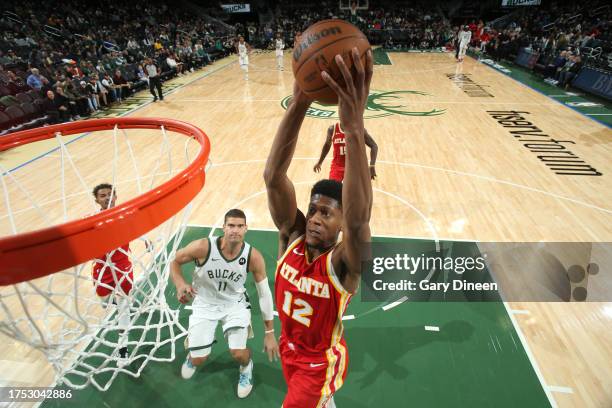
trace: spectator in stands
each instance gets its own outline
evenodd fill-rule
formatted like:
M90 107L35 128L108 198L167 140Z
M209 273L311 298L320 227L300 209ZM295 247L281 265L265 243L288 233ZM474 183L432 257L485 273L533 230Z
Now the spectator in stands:
M571 55L566 63L563 67L558 73L558 86L565 88L567 90L572 80L581 68L581 60L580 56L576 55Z
M78 111L77 102L69 98L64 92L62 86L56 87L55 99L57 106L63 106L67 107L70 114L70 120L77 120L81 119Z
M182 63L180 66L177 62L173 55L174 54L169 53L167 56L166 61L165 61L168 66L172 72L180 76L181 75L182 67Z
M69 108L65 102L65 101L56 100L54 92L51 90L46 91L46 98L43 104L43 108L45 113L49 118L51 123L62 123L68 121L70 118L69 112Z
M48 86L49 82L45 77L40 74L38 68L31 68L31 74L28 76L26 81L28 86L32 89L37 91L42 92L44 88Z
M491 35L489 34L489 30L485 27L484 27L480 35L480 50L481 52L485 52L487 46L491 39Z
M551 64L548 64L544 71L545 78L552 78L557 76L560 71L567 61L567 51L562 51L553 61Z
M114 74L113 81L116 88L117 97L118 97L120 101L130 96L130 91L131 85L123 76L121 70L117 69Z
M140 64L136 67L135 72L135 77L138 78L138 82L135 84L135 88L138 88L138 84L142 83L146 83L147 87L148 85L148 78L142 65Z
M95 96L93 87L85 81L80 81L79 86L80 84L79 91L80 93L87 98L89 110L93 113L93 112L98 111L97 99Z
M66 84L64 88L64 95L69 98L69 100L76 102L77 110L79 116L87 116L90 112L89 107L88 98L83 95L79 91L74 85L72 81L66 81Z
M112 102L116 102L121 103L121 94L120 92L118 93L113 80L111 76L107 73L104 73L102 81L101 81L103 86L105 87L111 97L112 101Z
M107 91L101 83L96 75L89 76L89 81L88 86L91 86L93 92L93 96L96 101L98 109L105 109L108 105L107 95Z
M28 91L30 88L24 82L22 78L16 76L16 74L10 70L6 72L8 79L7 86L11 92L11 94L15 94Z

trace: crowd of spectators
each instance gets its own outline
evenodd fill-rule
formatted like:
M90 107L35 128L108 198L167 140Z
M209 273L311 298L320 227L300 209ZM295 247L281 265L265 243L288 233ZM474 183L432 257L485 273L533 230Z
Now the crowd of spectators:
M259 48L269 48L276 33L281 33L286 43L292 44L296 34L302 31L316 21L327 19L338 18L353 22L357 26L365 33L372 44L383 45L389 49L431 49L443 47L452 42L453 32L450 22L437 11L414 5L410 7L400 6L372 7L368 9L339 9L337 2L323 2L311 7L279 9L275 15L273 21L260 25L253 23L244 24L240 23L236 24L237 31L246 33L246 41Z
M560 7L553 4L550 9L538 8L528 8L517 13L505 21L502 27L487 26L481 21L477 24L473 22L469 24L472 32L472 46L496 60L514 60L521 50L536 54L537 60L533 68L544 76L549 83L567 88L584 63L607 71L612 69L609 60L612 55L612 37L610 31L612 16L611 7L601 2L588 2Z
M229 26L203 14L175 7L159 0L135 0L126 3L113 0L92 5L74 0L40 2L24 0L3 11L0 22L0 132L49 123L75 120L122 102L134 92L149 87L154 99L163 98L160 81L195 70L233 52L235 35L242 34L254 48L273 49L275 34L280 33L288 47L292 46L295 37L308 26L321 19L338 18L352 21L367 35L371 42L390 50L455 48L459 28L466 23L472 32L472 47L496 59L513 59L522 48L539 53L538 67L551 83L566 87L584 63L607 65L606 55L611 51L610 25L611 7L598 0L560 7L525 7L496 22L486 24L482 20L460 21L444 15L441 8L417 3L410 7L372 4L368 9L339 9L337 2L328 0L308 6L276 8L267 23L239 22ZM156 71L159 75L154 82L149 79Z
M232 46L226 42L228 32L193 13L170 7L164 2L136 0L127 3L114 0L94 5L73 0L42 2L26 0L13 3L13 8L4 11L0 19L0 132L51 123L75 120L118 104L136 91L149 86L149 75L146 69L147 60L159 68L159 77L162 81L202 67L232 52Z

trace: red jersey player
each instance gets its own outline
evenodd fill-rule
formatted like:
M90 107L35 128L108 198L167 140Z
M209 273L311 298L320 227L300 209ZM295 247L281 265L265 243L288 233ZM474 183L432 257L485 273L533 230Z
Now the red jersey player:
M335 180L342 182L344 177L345 165L345 154L346 150L345 135L339 122L338 122L328 128L326 140L323 146L319 160L313 168L314 172L320 172L321 166L331 147L333 144L333 156L330 171L329 178ZM370 158L370 174L373 181L376 177L375 164L376 162L378 147L373 138L368 133L365 129L365 144L371 149Z
M129 294L132 288L133 278L133 271L132 264L129 258L129 244L126 244L102 256L95 257L93 265L93 277L95 284L96 294L100 297L105 298L111 294L118 284L122 290L123 294ZM102 211L115 206L116 198L116 193L113 189L112 185L104 183L99 185L94 188L93 193L96 203L100 206L100 211Z
M279 231L279 259L275 280L275 298L281 324L280 348L283 372L288 388L282 408L297 408L334 407L332 395L343 385L348 366L348 352L343 336L342 316L353 294L357 291L361 275L361 262L365 247L370 240L369 222L372 203L372 186L365 150L365 134L363 116L372 75L372 53L368 51L364 68L356 48L351 51L356 73L354 79L340 55L335 57L343 77L343 85L338 85L325 71L320 75L339 96L339 116L346 140L345 185L334 180L321 180L312 187L307 215L298 210L294 186L287 174L296 146L301 124L312 101L295 84L293 102L288 108L278 129L267 162L264 176L271 215ZM337 242L341 229L343 233L343 241Z
M117 318L120 331L120 337L118 345L118 354L117 365L121 367L129 363L129 356L127 332L130 320L129 311L129 301L128 296L132 289L134 279L132 263L129 258L129 243L94 259L92 272L96 293L107 305L111 303L117 306ZM117 197L112 185L104 183L96 186L93 191L94 198L101 211L114 207ZM116 290L118 285L121 290Z

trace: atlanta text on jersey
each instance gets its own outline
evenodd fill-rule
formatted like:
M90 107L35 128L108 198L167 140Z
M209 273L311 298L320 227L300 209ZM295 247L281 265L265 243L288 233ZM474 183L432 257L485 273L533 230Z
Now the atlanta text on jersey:
M330 298L330 293L328 284L316 280L308 277L301 277L299 280L295 278L298 275L299 271L285 263L282 267L279 272L286 280L298 288L300 292L322 298Z

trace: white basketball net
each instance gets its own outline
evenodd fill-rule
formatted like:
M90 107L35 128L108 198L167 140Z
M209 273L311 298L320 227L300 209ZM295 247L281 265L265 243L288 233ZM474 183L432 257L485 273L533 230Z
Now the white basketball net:
M178 321L178 310L172 310L166 302L165 291L168 285L169 263L181 241L191 205L145 235L129 243L130 250L116 249L128 257L133 267L134 281L129 295L124 294L120 284L106 284L93 278L91 261L48 276L13 285L0 287L0 339L4 335L26 344L44 354L52 367L48 381L56 381L74 388L83 388L91 384L101 390L107 390L120 372L138 377L149 361L172 361L175 357L175 341L187 333ZM60 135L55 138L58 150L11 172L0 165L0 187L3 198L0 208L0 235L17 234L84 217L101 210L93 200L92 187L104 182L112 183L117 194L117 204L151 190L183 170L199 152L199 143L181 134L168 132L162 126L161 131L136 129L93 132L82 139L69 143ZM111 252L99 260L104 263L104 274L109 274L115 283L132 279L113 262ZM95 293L98 286L110 292L105 300ZM120 349L127 347L127 358L121 356ZM4 338L1 344L17 344Z

